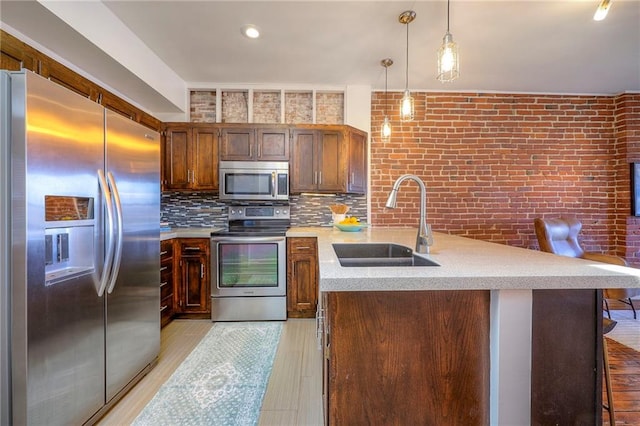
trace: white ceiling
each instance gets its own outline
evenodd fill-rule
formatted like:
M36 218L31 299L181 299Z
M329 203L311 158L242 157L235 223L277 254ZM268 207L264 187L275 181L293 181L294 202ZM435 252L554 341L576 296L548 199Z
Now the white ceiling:
M6 31L32 42L108 86L152 113L176 112L186 107L187 88L211 88L236 85L339 87L347 85L368 85L374 90L384 89L384 69L380 64L381 59L391 57L395 63L388 71L388 90L401 90L405 87L406 26L398 22L398 14L409 9L416 11L417 17L409 26L409 86L411 90L440 91L486 91L546 93L614 94L626 91L640 91L640 0L615 0L605 21L595 22L592 17L599 0L537 1L451 0L450 30L460 49L461 77L453 83L442 84L435 79L436 51L446 30L446 1L331 1L267 1L184 1L180 0L128 1L97 0L81 2L24 0L14 1L0 0L0 21ZM262 31L261 39L249 40L240 34L244 24L256 24Z

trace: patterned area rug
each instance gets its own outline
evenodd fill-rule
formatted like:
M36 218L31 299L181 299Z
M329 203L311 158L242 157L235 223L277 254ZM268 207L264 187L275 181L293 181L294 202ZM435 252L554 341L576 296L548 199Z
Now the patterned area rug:
M262 403L271 371L283 324L279 322L236 322L234 323L216 323L194 350L177 369L132 424L137 426L176 425L209 425L222 426L257 425Z

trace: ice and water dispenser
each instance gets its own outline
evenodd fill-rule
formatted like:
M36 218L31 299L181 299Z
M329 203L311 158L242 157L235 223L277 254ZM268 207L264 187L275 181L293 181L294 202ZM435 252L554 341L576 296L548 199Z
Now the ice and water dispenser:
M95 230L94 199L90 197L83 197L49 195L45 197L45 285L51 285L72 278L93 273L95 269Z

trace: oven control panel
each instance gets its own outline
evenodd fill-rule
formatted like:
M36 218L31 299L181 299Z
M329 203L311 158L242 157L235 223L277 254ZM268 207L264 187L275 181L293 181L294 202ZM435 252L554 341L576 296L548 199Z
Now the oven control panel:
M290 219L290 211L289 206L230 206L228 209L228 216L229 220L246 219Z

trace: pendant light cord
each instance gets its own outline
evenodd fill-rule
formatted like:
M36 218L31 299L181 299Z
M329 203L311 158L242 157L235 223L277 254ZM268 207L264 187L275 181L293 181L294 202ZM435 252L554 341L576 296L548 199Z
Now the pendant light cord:
M386 65L385 68L385 99L384 112L385 118L387 115L387 81L388 69L388 65Z
M447 33L449 33L449 25L450 7L450 0L447 0Z
M408 63L409 47L408 42L409 44L409 22L408 22L404 25L406 25L406 63L406 77L405 81L406 81L405 91L409 90L408 89Z

